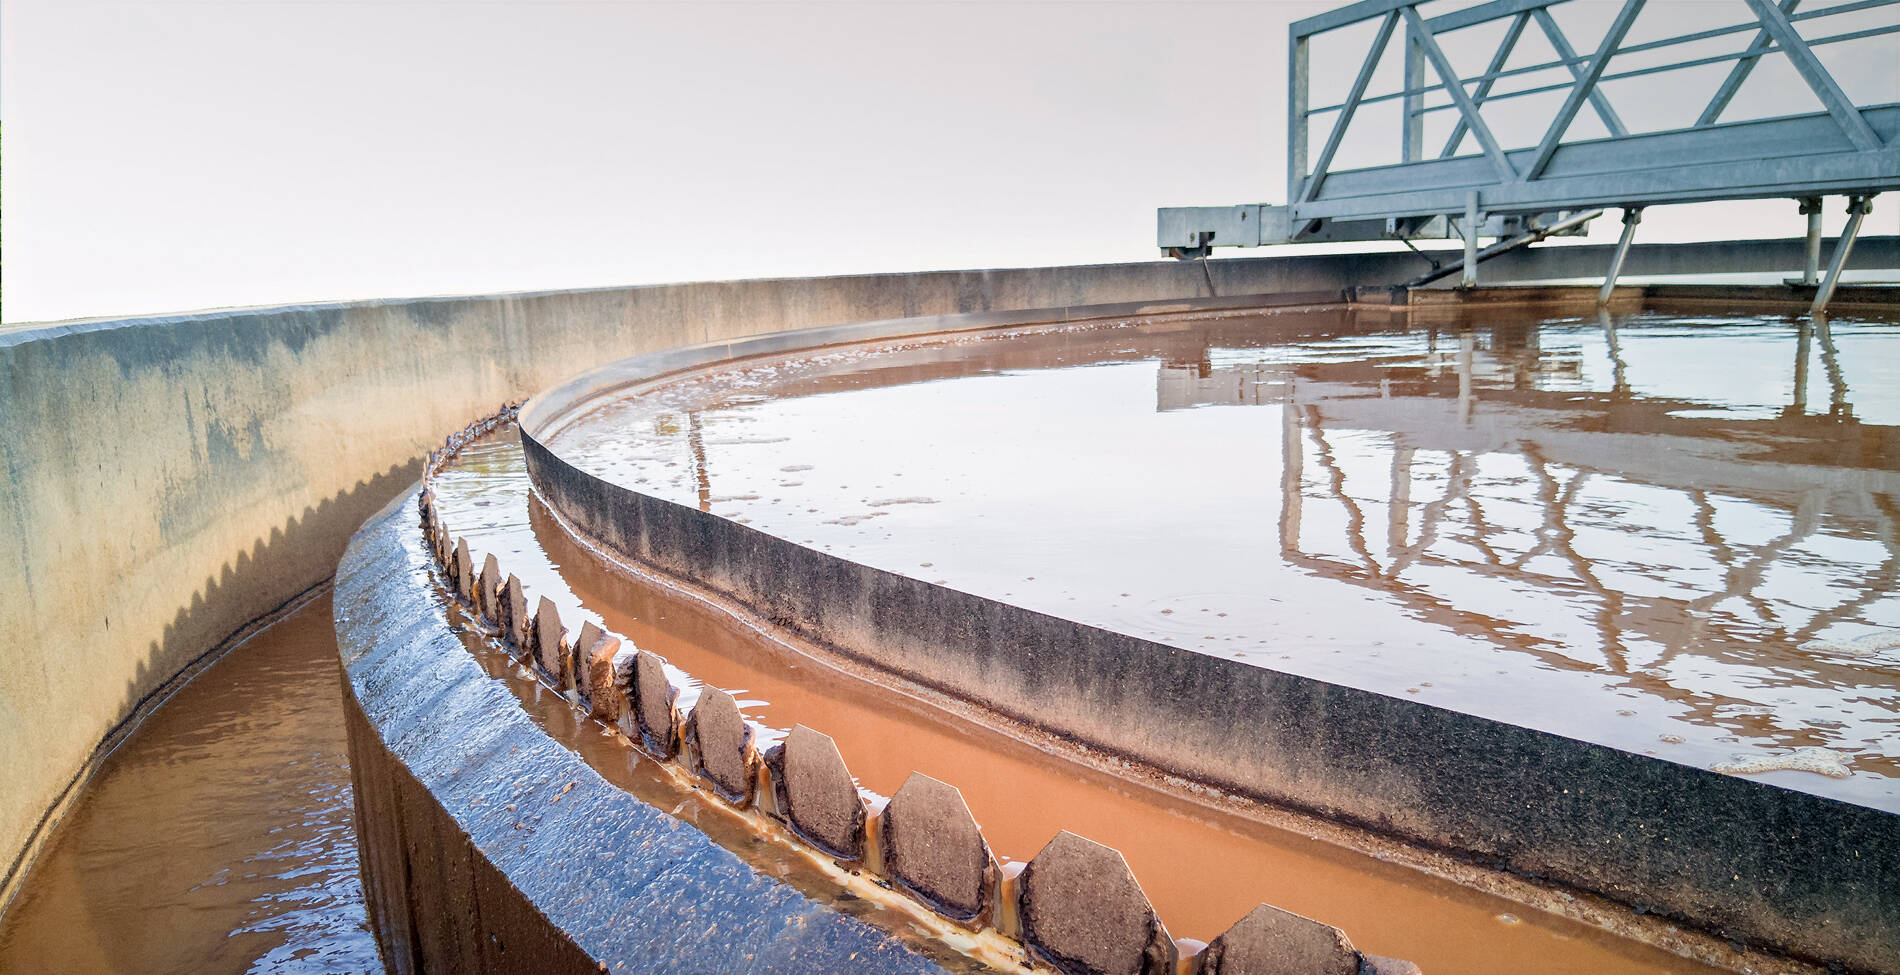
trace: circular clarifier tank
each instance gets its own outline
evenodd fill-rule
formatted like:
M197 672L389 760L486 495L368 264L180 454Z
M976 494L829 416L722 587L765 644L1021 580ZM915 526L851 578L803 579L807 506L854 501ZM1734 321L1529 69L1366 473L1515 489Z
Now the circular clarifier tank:
M547 440L565 460L631 491L695 508L845 560L1175 648L1362 689L1892 811L1900 809L1900 650L1900 587L1896 587L1900 330L1892 322L1836 319L1823 352L1786 319L1665 316L1458 323L1431 328L1332 310L1184 322L1125 321L934 337L765 358L677 376L592 403ZM1789 393L1787 377L1799 369L1807 387Z

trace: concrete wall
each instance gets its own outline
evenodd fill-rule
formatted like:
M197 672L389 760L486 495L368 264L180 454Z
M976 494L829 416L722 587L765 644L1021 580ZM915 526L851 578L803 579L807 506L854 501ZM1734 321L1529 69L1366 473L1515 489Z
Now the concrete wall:
M1423 268L1417 256L1402 254L1217 261L1201 266L1172 263L707 283L537 294L306 306L0 329L0 451L7 473L0 486L0 670L0 862L8 862L0 898L10 898L33 849L103 746L188 667L332 572L349 532L416 475L418 458L442 434L478 414L599 362L660 349L770 331L872 319L1206 295L1279 292L1390 284ZM1636 249L1628 271L1787 269L1799 262L1799 241ZM1603 247L1534 249L1485 266L1490 280L1583 276L1608 263ZM1855 249L1855 267L1900 267L1900 238L1871 238Z

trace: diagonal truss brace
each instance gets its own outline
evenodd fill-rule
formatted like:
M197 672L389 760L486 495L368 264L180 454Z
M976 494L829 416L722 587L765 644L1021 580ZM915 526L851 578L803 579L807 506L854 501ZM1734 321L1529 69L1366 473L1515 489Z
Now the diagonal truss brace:
M1393 10L1384 18L1376 38L1359 70L1341 113L1334 125L1301 195L1301 203L1315 198L1324 182L1333 159L1352 120L1359 104L1383 55L1399 19L1399 13Z
M1584 102L1594 91L1610 60L1644 6L1645 0L1626 0L1592 58L1577 75L1568 97L1546 132L1521 180L1528 181L1538 179L1547 167L1562 138Z
M1759 32L1718 89L1705 109L1694 124L1695 129L1714 125L1761 58L1772 46L1772 35L1764 28ZM1794 13L1801 0L1782 0L1780 8L1785 15Z
M1513 19L1485 71L1485 76L1472 96L1474 105L1482 105L1497 81L1497 76L1512 53L1530 18L1530 12L1520 12ZM1455 124L1439 159L1452 157L1468 132L1468 126L1462 116ZM1412 87L1409 80L1407 86Z
M1414 5L1402 8L1409 32L1432 65L1467 126L1497 170L1501 179L1507 182L1516 181L1517 174L1495 137L1480 115L1477 107L1467 92L1461 79L1438 44L1433 34L1420 17ZM1640 4L1641 0L1629 0Z
M1766 0L1746 0L1759 19L1764 29L1774 40L1856 147L1864 151L1882 148L1883 142L1867 123L1791 23L1783 11Z
M1566 36L1546 7L1538 7L1532 13L1557 56L1565 62L1575 80L1581 83L1585 69ZM1621 137L1628 135L1627 129L1611 105L1606 94L1593 84L1588 94L1591 106L1612 136Z

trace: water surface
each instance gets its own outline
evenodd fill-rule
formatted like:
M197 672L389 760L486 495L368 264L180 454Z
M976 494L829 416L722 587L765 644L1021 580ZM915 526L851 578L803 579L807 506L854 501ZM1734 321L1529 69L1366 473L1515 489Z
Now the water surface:
M37 973L362 973L382 971L360 885L336 643L327 593L252 638L177 691L107 758L56 829L0 923L0 972Z
M562 455L607 479L866 564L1148 639L1698 765L1724 768L1795 759L1815 770L1759 773L1774 783L1899 812L1900 808L1900 333L1894 321L1662 314L1542 320L1500 310L1434 327L1407 327L1405 318L1322 310L1192 322L1140 320L845 348L723 367L610 400L557 432Z

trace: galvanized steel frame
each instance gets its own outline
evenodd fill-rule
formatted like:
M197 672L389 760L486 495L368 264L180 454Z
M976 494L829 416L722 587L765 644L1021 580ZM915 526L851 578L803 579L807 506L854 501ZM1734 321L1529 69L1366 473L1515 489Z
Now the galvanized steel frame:
M1290 28L1287 196L1294 239L1318 229L1321 221L1454 215L1479 214L1538 214L1598 207L1843 194L1864 197L1900 186L1900 105L1855 106L1812 51L1814 46L1900 32L1900 23L1806 40L1795 30L1794 22L1886 6L1900 0L1856 0L1798 13L1799 0L1746 0L1756 20L1623 46L1646 0L1626 0L1594 50L1579 56L1547 8L1566 0L1495 0L1427 19L1418 10L1431 0L1363 0L1295 23ZM1601 87L1604 82L1726 61L1736 63L1693 125L1672 131L1631 134ZM1762 56L1785 54L1827 111L1806 115L1728 123L1718 121ZM1318 107L1310 105L1310 41L1320 34L1375 19L1380 25L1344 102ZM1343 136L1359 107L1395 98L1405 99L1398 164L1343 171L1332 169ZM1478 111L1483 103L1567 88L1567 96L1534 146L1506 148ZM1447 33L1507 18L1511 21L1482 75L1461 77L1437 40ZM1619 56L1750 31L1755 35L1741 51L1610 73L1610 63ZM1368 96L1371 77L1401 24L1406 52L1403 90ZM1557 59L1506 69L1510 55L1532 21L1551 43ZM1422 150L1423 116L1454 109L1459 118L1443 150L1428 159ZM1570 82L1497 93L1497 81L1553 68L1567 69ZM1586 103L1604 124L1608 138L1566 141L1565 134ZM1338 113L1319 157L1309 167L1309 127L1314 116ZM1480 149L1477 155L1455 155L1468 138ZM1430 94L1443 94L1448 104L1427 106Z

